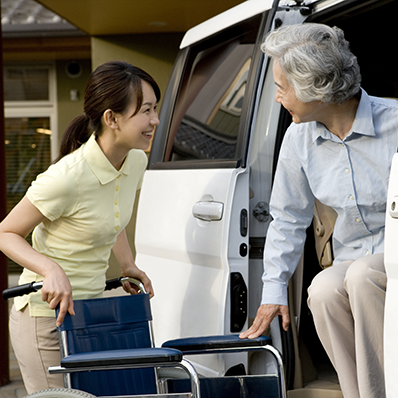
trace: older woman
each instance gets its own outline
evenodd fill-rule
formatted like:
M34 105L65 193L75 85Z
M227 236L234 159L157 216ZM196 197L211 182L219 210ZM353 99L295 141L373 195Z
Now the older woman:
M277 88L275 100L286 108L294 120L286 133L280 154L271 201L272 222L268 231L264 257L263 292L262 302L252 326L240 336L254 338L266 330L275 316L282 315L284 330L290 324L287 297L287 286L300 258L305 240L307 228L311 223L315 198L333 208L338 214L333 237L334 265L318 274L310 286L308 303L313 315L318 335L337 372L344 396L349 398L366 397L380 398L384 396L383 356L383 317L386 281L383 259L384 227L388 177L392 158L398 147L398 102L372 97L359 87L361 79L358 63L340 29L318 24L304 24L291 26L274 31L267 38L261 49L273 59L273 73Z

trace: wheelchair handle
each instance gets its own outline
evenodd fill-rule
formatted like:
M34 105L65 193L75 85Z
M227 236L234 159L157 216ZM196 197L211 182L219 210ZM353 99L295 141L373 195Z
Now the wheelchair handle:
M43 282L33 282L25 284L6 289L2 292L3 300L7 300L14 297L21 296L32 293L32 292L36 292L42 288Z
M6 301L10 298L21 296L35 292L41 289L43 285L42 281L37 282L33 282L5 289L2 293L2 298ZM139 289L139 293L146 293L144 286L141 281L134 278L126 277L120 277L106 281L105 290L110 290L115 289L122 286L124 282L129 282L135 284Z
M140 293L147 293L143 284L140 280L130 277L120 277L115 279L107 280L106 283L105 290L111 290L122 286L124 282L129 282L135 284L138 288Z

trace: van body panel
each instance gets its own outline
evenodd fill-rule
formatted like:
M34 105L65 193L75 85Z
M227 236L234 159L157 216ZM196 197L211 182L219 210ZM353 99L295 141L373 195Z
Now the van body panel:
M398 154L395 154L393 159L390 176L386 214L385 264L388 279L386 296L385 313L384 345L385 367L385 374L387 397L392 398L398 396L397 364L398 352L396 341L398 333L398 319L396 314L398 313L398 247L397 243L398 229Z
M155 324L155 338L158 344L171 338L217 334L239 333L248 323L249 235L249 183L250 179L249 156L250 135L254 121L254 106L262 90L259 77L267 66L267 61L259 48L268 15L267 11L232 26L217 34L181 50L170 79L160 115L162 122L157 128L147 171L145 175L141 192L137 219L136 236L137 262L151 277L156 294L152 302ZM223 374L230 365L222 355L209 355L194 359L202 374ZM222 207L222 216L210 221L212 209ZM245 354L233 354L234 358L244 356L239 362L247 362ZM197 215L201 211L207 211L209 220ZM237 311L231 302L242 304ZM158 205L153 205L154 196L158 201Z

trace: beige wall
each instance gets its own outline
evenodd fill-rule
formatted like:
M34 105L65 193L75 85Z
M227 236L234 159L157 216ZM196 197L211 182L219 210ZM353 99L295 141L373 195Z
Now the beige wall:
M179 33L172 33L170 34L143 34L119 36L93 37L91 41L92 55L92 69L93 69L105 62L112 60L122 60L130 63L143 69L147 72L155 79L159 86L163 95L165 91L166 87L183 34ZM134 240L135 228L135 217L137 206L136 202L134 213L131 221L126 229L130 244L135 256ZM113 255L112 254L107 277L114 278L120 276L120 269Z
M91 72L91 60L85 60L72 61L60 60L56 62L57 86L58 125L58 143L60 143L61 137L68 124L77 116L83 113L83 109L84 91L88 77ZM66 67L71 62L77 62L81 67L81 75L69 76L66 71ZM78 90L80 100L76 101L71 100L70 90Z

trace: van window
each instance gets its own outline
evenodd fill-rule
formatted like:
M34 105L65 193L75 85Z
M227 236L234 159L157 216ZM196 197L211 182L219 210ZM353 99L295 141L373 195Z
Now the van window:
M242 110L247 90L247 83L258 30L258 23L250 26L248 31L239 30L239 35L224 37L224 41L212 39L207 43L202 43L192 48L188 55L174 109L164 161L174 162L192 160L225 160L238 158L237 147Z

